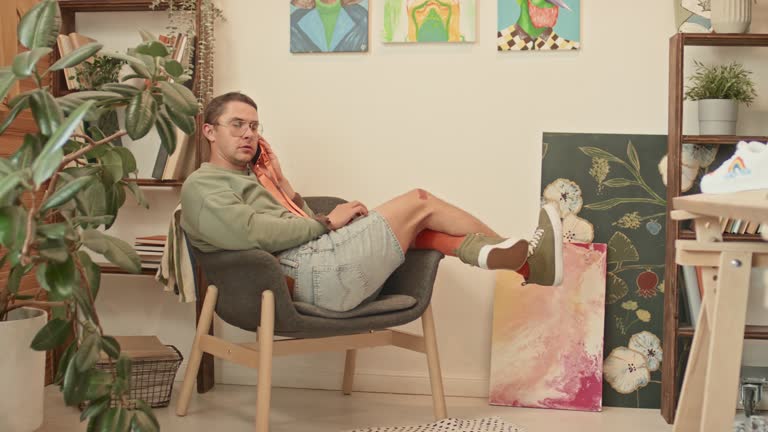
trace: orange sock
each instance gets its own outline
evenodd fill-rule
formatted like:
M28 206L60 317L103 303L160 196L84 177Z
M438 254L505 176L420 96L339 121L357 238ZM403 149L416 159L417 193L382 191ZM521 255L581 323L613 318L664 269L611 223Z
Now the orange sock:
M456 256L456 250L460 247L466 236L454 236L444 233L428 229L420 232L414 241L414 249L427 249L436 250L448 256ZM529 276L530 272L529 264L526 262L517 272L527 280Z

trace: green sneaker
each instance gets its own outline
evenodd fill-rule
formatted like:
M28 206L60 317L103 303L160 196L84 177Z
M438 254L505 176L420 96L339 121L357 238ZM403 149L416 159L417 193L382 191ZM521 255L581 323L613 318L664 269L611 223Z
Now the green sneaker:
M483 234L475 233L477 234L468 234L460 246L455 252L461 261L474 266L490 270L519 270L526 262L529 246L527 241L513 238L490 237Z
M557 209L551 204L545 204L540 211L538 226L533 236L529 241L530 247L528 258L529 274L526 283L544 286L556 286L561 284L563 279L563 248L562 225Z

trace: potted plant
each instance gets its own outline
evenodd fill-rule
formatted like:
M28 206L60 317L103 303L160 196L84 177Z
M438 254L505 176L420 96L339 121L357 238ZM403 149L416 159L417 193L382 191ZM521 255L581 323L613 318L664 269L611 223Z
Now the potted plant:
M12 66L0 67L0 100L4 99L13 85L20 79L32 80L36 87L7 101L11 111L0 122L1 136L23 110L30 109L39 131L25 135L22 146L10 157L0 157L0 265L10 266L8 283L0 288L0 351L0 378L4 395L0 404L0 429L21 432L34 430L43 417L41 412L31 414L36 418L24 425L4 427L3 423L28 414L2 411L19 405L4 404L7 399L24 400L37 392L42 381L17 383L26 364L10 364L13 352L34 350L40 353L65 346L55 377L67 405L89 404L80 417L89 422L88 431L155 431L160 428L150 408L140 401L138 409L127 409L131 365L115 339L104 334L94 302L100 286L100 268L84 249L89 249L131 273L140 272L140 259L128 243L106 234L129 193L143 206L147 206L139 187L127 177L136 171L136 160L128 149L112 145L113 140L126 135L138 140L155 127L165 148L172 153L176 143L175 126L189 134L194 132L194 116L200 111L196 98L182 83L188 79L179 63L169 59L168 48L145 32L134 56L117 53L101 53L128 63L135 75L147 81L141 89L121 83L102 83L96 90L75 92L56 99L43 83L47 74L78 65L100 52L102 46L96 42L78 48L41 73L36 64L51 53L61 22L57 0L41 0L22 17L17 31L20 44L29 49L15 56ZM33 336L9 337L9 328L35 312L24 312L28 306L47 306L51 316ZM122 128L108 136L92 126L90 136L75 132L83 120L95 125L102 116L126 106L126 119ZM41 286L40 291L21 296L19 288L22 277L32 273ZM103 351L114 365L110 373L95 367ZM30 364L32 376L42 377L45 372L39 358Z
M691 84L686 88L685 99L693 101L698 101L700 134L705 135L735 135L739 102L748 106L755 100L756 94L754 83L750 77L751 72L744 69L742 65L736 62L726 65L707 66L696 61L696 73L689 78Z

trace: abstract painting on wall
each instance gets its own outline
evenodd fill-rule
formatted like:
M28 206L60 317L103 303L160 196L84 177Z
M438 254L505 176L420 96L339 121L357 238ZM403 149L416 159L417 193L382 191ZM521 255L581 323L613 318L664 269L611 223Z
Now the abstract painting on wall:
M602 407L603 343L605 302L607 245L569 243L564 246L564 273L566 277L562 285L555 287L543 287L535 285L522 285L521 276L511 272L499 272L495 291L492 344L490 403L495 405L592 411L600 411Z
M688 33L708 33L712 32L711 15L711 0L673 0L675 9L676 26L679 32Z
M290 13L290 48L292 53L367 52L369 43L369 9L368 0L291 0Z
M562 221L565 241L584 243L604 243L608 244L603 376L603 406L659 408L662 350L665 247L666 189L659 167L667 152L667 137L663 135L633 135L544 133L542 172L542 201L557 203ZM691 160L703 165L706 152L691 154Z
M383 8L383 15L384 25L382 33L382 40L386 43L410 43L443 42L455 43L476 41L476 0L379 0Z
M498 0L498 18L497 47L499 51L558 50L576 50L580 48L580 0Z

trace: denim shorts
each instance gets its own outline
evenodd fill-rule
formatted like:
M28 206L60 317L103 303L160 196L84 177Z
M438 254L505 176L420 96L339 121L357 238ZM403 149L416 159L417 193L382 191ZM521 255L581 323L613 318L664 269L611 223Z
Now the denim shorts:
M313 304L322 308L334 311L347 311L376 296L387 279L405 260L404 254L397 239L387 221L378 212L372 211L366 216L359 218L346 226L330 232L297 247L280 252L277 257L285 274L295 280L293 300Z

